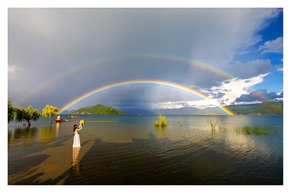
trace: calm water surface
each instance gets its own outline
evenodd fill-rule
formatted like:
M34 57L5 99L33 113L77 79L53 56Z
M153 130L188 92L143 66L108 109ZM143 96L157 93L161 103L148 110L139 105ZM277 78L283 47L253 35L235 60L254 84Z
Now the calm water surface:
M79 133L82 146L79 150L72 148L73 137L72 126L78 124L79 120L70 120L66 122L50 124L50 119L41 119L36 122L32 122L32 126L28 128L22 124L9 123L8 132L8 185L23 184L84 184L88 185L107 184L184 184L191 185L200 184L204 185L213 184L246 184L265 185L263 184L283 185L283 116L166 116L168 123L168 127L154 127L154 121L158 118L154 116L111 116L85 115L78 118L84 119L86 123L83 129ZM247 125L267 128L270 132L265 135L245 135L236 131L237 129ZM211 129L210 122L217 122L215 129Z

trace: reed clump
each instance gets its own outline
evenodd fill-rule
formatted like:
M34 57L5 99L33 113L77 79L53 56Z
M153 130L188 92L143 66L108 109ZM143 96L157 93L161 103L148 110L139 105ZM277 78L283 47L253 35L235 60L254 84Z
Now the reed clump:
M155 127L159 127L160 125L159 121L157 120L156 119L154 123Z
M246 127L238 128L236 130L237 133L241 133L247 135L253 135L251 134L260 135L265 135L269 133L269 130L265 129L267 128L263 128L258 126L253 127L253 128L249 126L244 126Z
M155 121L154 124L157 128L157 126L162 126L163 127L167 126L167 121L166 117L160 114L158 116L158 120Z
M215 130L215 126L216 127L218 122L216 121L210 121L210 125L212 130Z

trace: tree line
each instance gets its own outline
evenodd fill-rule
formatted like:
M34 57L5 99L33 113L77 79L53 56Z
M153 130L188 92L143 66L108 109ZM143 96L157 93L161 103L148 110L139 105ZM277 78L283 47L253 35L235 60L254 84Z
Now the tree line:
M52 124L52 117L58 113L59 111L60 110L56 107L48 104L42 109L42 113L36 108L34 108L30 105L26 108L19 106L14 107L13 105L13 101L10 99L8 99L8 123L12 122L14 119L17 123L26 121L28 124L28 126L31 126L31 121L37 121L40 117L41 116L45 118L50 118Z

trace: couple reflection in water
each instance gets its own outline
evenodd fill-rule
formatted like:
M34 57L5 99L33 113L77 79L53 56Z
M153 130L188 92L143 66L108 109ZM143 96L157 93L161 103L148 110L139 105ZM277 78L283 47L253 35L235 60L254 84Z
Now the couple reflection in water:
M73 147L72 163L71 168L72 171L76 176L80 174L80 170L79 159L80 147Z
M81 145L80 142L80 135L79 137L78 131L82 130L83 125L85 124L84 120L81 120L79 126L79 127L75 124L73 127L74 136L73 143L73 147L72 145L73 150L72 157L72 165L71 169L76 176L79 175L80 172L79 157Z

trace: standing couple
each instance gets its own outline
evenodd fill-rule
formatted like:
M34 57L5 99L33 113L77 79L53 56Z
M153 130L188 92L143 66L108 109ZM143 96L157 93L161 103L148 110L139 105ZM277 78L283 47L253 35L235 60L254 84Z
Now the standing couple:
M80 123L78 128L76 124L73 126L74 137L73 144L73 148L76 147L81 147L80 140L80 138L78 132L79 131L81 130L83 125L85 124L84 120L80 120Z
M78 161L81 146L80 141L80 137L78 133L78 131L80 131L85 123L83 119L82 121L81 119L79 127L75 124L73 127L74 136L73 143L73 148L72 165L72 169L74 172L75 176L79 175L80 173L80 167Z

